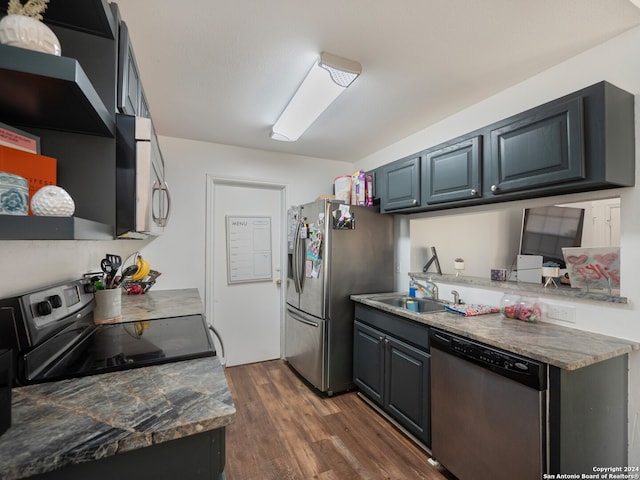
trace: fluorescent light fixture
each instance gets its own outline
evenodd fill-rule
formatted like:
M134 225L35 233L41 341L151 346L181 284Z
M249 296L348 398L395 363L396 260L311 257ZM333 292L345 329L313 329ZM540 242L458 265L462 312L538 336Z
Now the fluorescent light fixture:
M285 141L296 141L319 116L358 76L361 72L361 65L357 62L349 60L323 52L309 72L281 115L272 128L271 139Z

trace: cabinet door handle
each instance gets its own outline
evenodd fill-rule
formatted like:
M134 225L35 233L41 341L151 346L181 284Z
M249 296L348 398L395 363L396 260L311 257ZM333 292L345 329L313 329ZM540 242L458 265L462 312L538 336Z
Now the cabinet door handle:
M417 199L413 199L412 203L414 206L418 204L418 200Z
M387 338L385 338L384 341L385 344L388 344L389 343L389 339Z
M491 190L492 192L496 192L499 191L499 186L498 186L494 184L494 185L491 186Z
M478 193L476 189L472 189L470 193L471 193L471 196L476 196Z

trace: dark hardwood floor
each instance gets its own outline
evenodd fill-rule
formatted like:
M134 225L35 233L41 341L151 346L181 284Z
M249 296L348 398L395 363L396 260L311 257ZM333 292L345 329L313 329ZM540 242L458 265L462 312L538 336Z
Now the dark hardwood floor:
M226 375L237 410L237 419L227 430L226 475L228 480L355 480L359 479L378 480L450 480L455 478L443 470L428 464L428 455L372 409L353 392L324 399L314 393L295 375L283 360L265 362L226 368Z

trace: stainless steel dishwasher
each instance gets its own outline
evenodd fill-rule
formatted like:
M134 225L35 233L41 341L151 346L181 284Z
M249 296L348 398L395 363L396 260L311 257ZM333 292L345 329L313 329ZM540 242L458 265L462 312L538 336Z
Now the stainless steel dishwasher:
M546 443L545 438L546 408L546 365L452 334L434 329L430 332L431 347L432 457L461 480L528 480L540 480L546 469Z

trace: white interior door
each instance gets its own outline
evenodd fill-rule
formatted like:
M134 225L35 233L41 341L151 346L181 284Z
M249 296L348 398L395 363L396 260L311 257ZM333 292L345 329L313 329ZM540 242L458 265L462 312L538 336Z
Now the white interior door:
M209 192L209 212L207 268L208 281L206 296L208 319L221 336L224 344L226 365L230 366L281 358L282 295L281 280L281 259L285 198L283 186L212 179L208 186ZM267 281L249 281L241 283L229 283L227 273L228 264L226 220L227 216L270 217L271 227L271 257L272 279Z
M617 200L608 203L605 208L605 218L608 228L608 246L620 246L620 203L618 198Z

